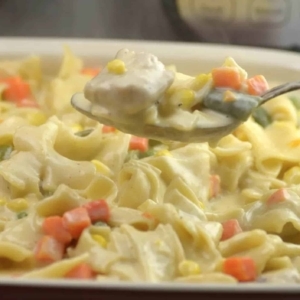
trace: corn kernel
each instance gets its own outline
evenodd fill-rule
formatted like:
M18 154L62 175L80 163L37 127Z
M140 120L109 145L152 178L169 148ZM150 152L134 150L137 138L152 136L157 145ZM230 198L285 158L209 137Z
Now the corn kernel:
M233 92L232 92L229 90L228 90L224 92L223 97L223 101L226 102L232 102L236 101L236 97Z
M27 119L31 125L38 126L44 124L47 120L47 118L45 114L41 112L32 112L27 115Z
M96 168L97 172L98 172L104 175L108 176L112 175L112 173L110 169L104 164L98 160L92 160L91 162L93 163Z
M6 204L6 200L4 199L0 199L0 206L4 206Z
M284 173L283 179L286 183L291 184L300 184L300 167L296 166L295 166L291 168Z
M79 124L75 124L71 126L71 128L74 133L78 132L83 131L83 127Z
M126 71L125 63L121 60L119 59L115 59L107 63L107 68L109 72L120 75L121 74L125 73Z
M288 146L293 148L298 147L300 146L300 139L295 139L297 140L294 140L288 143Z
M209 74L201 74L195 77L194 81L192 85L192 86L195 90L199 90L205 86L211 79L212 81L212 76L209 72Z
M174 92L171 97L170 100L173 105L179 105L183 108L189 108L193 105L195 98L195 93L193 90L189 89L181 89Z
M165 149L164 149L162 150L161 150L155 153L155 156L159 157L160 156L172 156L172 154L170 153L171 152Z
M179 265L179 271L183 277L184 276L197 275L201 273L200 267L196 262L188 260L183 260Z
M93 240L97 242L101 247L106 248L107 246L107 242L105 238L101 235L97 234L93 234L91 235L93 239Z
M15 199L10 201L6 203L6 207L15 212L20 212L26 210L28 207L28 203L25 199L21 198L17 199Z

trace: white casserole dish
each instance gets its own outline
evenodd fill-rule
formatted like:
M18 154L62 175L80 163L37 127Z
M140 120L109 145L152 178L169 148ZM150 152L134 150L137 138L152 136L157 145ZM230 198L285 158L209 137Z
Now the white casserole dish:
M62 56L62 45L66 44L70 46L73 52L80 56L85 61L86 65L104 64L107 60L111 59L119 49L125 47L135 50L145 50L156 55L166 64L175 64L180 71L192 74L204 72L223 62L226 56L231 56L251 74L264 74L269 81L276 82L290 81L300 79L300 55L295 53L273 50L254 48L201 44L149 42L118 40L95 40L49 39L1 38L0 43L0 59L7 58L18 58L33 54L46 58L44 68L54 71L58 66ZM140 297L144 299L169 296L175 299L180 299L184 293L189 293L188 297L194 298L205 297L219 297L224 299L224 292L228 297L235 298L239 295L248 299L256 297L261 293L275 294L271 297L278 297L293 298L300 290L298 286L254 284L240 285L236 286L228 285L201 285L161 284L157 285L151 284L139 284L115 283L117 284L95 282L51 280L52 281L36 280L0 279L0 291L9 298L21 296L22 299L33 299L37 297L45 299L72 297L72 299L96 299L102 298L116 299L122 297L133 299Z

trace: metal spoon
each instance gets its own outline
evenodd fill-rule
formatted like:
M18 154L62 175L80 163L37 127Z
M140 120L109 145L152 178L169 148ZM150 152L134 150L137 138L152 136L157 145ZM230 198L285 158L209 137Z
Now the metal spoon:
M291 82L280 85L269 90L260 96L252 96L233 91L231 92L235 95L236 101L226 102L223 99L224 89L216 89L209 93L203 101L204 108L200 110L207 115L211 114L220 113L224 115L228 118L228 122L225 126L217 124L211 127L204 126L195 128L189 131L180 130L170 127L145 124L126 123L121 123L110 120L108 115L106 118L105 115L97 116L91 113L92 109L92 103L85 98L83 93L74 94L71 100L72 106L77 110L88 117L106 125L112 126L124 132L153 139L160 140L175 141L187 143L200 142L214 142L229 134L242 123L247 120L257 107L278 96L292 91L300 89L300 81L298 82Z

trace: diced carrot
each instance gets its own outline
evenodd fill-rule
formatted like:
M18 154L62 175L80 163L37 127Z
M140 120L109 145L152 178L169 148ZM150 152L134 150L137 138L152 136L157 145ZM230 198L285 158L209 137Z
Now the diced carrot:
M83 207L79 207L64 213L63 218L63 222L64 226L69 232L73 238L79 238L83 230L91 225L91 222L87 209Z
M234 277L241 282L254 281L257 276L257 272L255 263L253 259L249 257L233 257L225 259L225 260L223 264L223 272Z
M117 130L115 128L111 126L103 125L102 132L105 133L109 133L114 132Z
M213 198L217 196L219 194L220 190L220 178L219 176L215 174L216 175L211 175L210 178L210 185L209 194L209 198Z
M73 279L89 279L94 278L94 273L92 269L89 265L85 263L82 263L76 266L68 272L66 273L64 277L66 278Z
M85 68L81 70L81 73L84 75L86 75L90 77L94 77L98 75L101 69L99 68Z
M267 205L271 205L286 201L289 197L289 194L286 189L282 188L280 189L279 189L275 192L267 199L266 203Z
M135 136L132 136L130 141L129 148L131 150L141 150L139 151L144 152L148 150L148 140L149 139Z
M269 86L264 76L260 75L257 75L247 80L247 90L248 94L253 95L260 95L267 91L269 88Z
M23 99L21 100L16 103L18 107L26 107L35 108L39 108L39 104L35 101L31 99Z
M82 206L87 210L89 217L90 218L92 222L102 221L107 223L109 221L110 215L110 209L106 201L101 199L99 200L95 200L87 203Z
M45 234L53 237L60 242L64 244L68 244L72 239L72 235L68 232L64 226L62 217L58 216L50 216L52 217L47 217L44 221L42 225L42 228Z
M31 97L31 92L29 84L22 79L21 77L16 76L14 77L10 77L5 79L1 81L7 85L7 88L3 91L3 95L4 99L10 101L14 102L18 102L24 99L27 99Z
M212 70L212 76L214 84L215 87L222 88L231 88L237 90L241 88L242 83L241 79L240 74L237 69L236 69L232 67L219 67L221 68L216 68Z
M45 235L39 240L35 249L35 258L38 262L51 263L62 259L64 252L64 245L51 236Z
M223 223L222 222L223 230L223 231L221 239L223 241L228 239L241 232L242 232L242 230L240 226L238 221L236 219L232 219L227 221Z

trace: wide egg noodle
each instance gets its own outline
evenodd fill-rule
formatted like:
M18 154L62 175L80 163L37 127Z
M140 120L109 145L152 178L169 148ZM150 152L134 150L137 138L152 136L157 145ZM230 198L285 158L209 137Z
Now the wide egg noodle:
M170 184L174 177L180 177L188 184L200 201L207 202L209 191L208 187L209 185L209 180L210 166L212 158L207 145L205 144L188 144L190 145L170 151L172 156L149 157L144 161L155 167L161 171L161 177L166 185Z
M218 263L221 257L217 249L217 242L219 241L221 234L221 225L216 222L208 222L204 214L199 221L198 217L182 211L177 211L173 205L169 204L157 204L153 201L149 200L140 207L141 210L149 212L158 219L161 224L171 224L177 234L184 249L186 257L197 262L203 271L213 270Z
M118 205L122 207L136 208L144 202L149 199L161 203L165 189L164 183L160 175L160 170L142 161L131 160L127 163L123 167L118 176L118 184L119 188L118 201Z
M156 282L173 280L177 275L177 264L184 259L184 253L177 236L171 225L164 225L160 224L154 231L143 232L139 231L128 225L122 225L117 231L117 236L112 232L111 237L113 245L110 247L113 249L118 249L119 253L123 256L123 259L114 263L110 269L110 273L119 277L124 280L131 280ZM131 250L129 255L124 256L126 248L126 247L130 247ZM146 255L148 259L144 260L144 255ZM124 243L123 238L126 242Z
M40 269L35 270L27 273L21 276L20 279L30 279L34 278L36 279L47 278L53 278L51 279L60 278L64 278L65 275L75 267L82 263L86 262L88 258L88 254L84 254L73 258L71 258L56 262Z
M271 191L262 196L262 200L255 203L248 208L245 217L245 221L248 227L255 228L260 228L266 231L266 232L279 234L283 236L287 236L299 233L300 229L300 220L299 199L300 191L298 187L287 188L289 194L289 198L282 202L275 205L267 205L266 200L272 193Z

